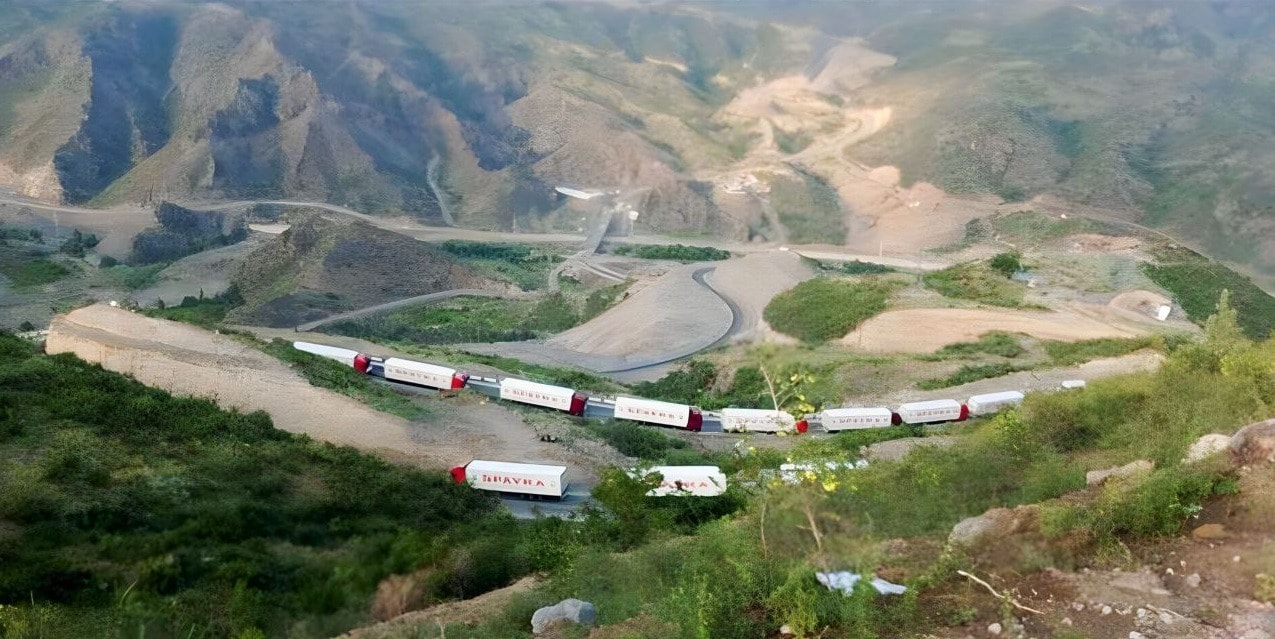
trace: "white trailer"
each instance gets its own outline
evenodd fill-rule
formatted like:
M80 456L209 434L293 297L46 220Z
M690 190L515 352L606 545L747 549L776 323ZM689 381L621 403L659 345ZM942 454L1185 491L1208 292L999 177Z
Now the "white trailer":
M566 493L568 485L565 479L566 466L559 466L478 460L474 460L465 465L452 468L450 472L454 481L459 484L466 483L476 489L511 494L556 498L561 499Z
M805 420L798 421L788 413L776 410L733 408L726 408L721 411L720 416L721 425L724 432L793 432L804 433L807 429L807 424Z
M892 425L893 413L890 409L882 407L851 407L845 408L826 409L821 412L818 419L826 431L833 432L844 430L886 427Z
M396 358L389 358L382 363L385 380L407 383L439 389L456 389L463 388L468 379L468 375L451 368L433 364Z
M700 409L691 406L654 400L629 397L616 397L614 405L614 418L671 426L694 431L702 430L702 415Z
M647 496L658 497L673 495L688 496L717 496L723 494L727 488L727 478L718 466L658 466L647 469L642 469L629 473L633 476L644 477L654 474L661 474L661 481L659 486L648 491Z
M354 350L307 342L293 342L294 348L298 350L343 363L356 369L361 373L366 373L370 364L370 358Z
M587 398L582 394L572 389L512 378L505 378L500 380L500 398L505 400L551 408L564 411L574 415L583 415Z
M1024 399L1024 393L1017 391L1004 391L1001 392L971 396L966 403L969 413L977 416L993 414L1005 408L1021 404Z
M916 402L901 404L897 411L902 423L913 424L935 423L953 421L962 421L968 417L968 409L962 404L955 400L945 399Z

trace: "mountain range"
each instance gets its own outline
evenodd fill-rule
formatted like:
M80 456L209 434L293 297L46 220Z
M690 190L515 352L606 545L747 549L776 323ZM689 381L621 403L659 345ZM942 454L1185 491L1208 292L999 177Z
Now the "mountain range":
M95 206L142 202L280 198L331 202L374 213L404 212L434 223L529 231L578 228L590 204L567 199L555 187L614 192L632 206L644 231L843 244L901 214L878 203L927 185L971 201L1008 202L1046 198L1160 228L1265 274L1275 273L1275 180L1268 169L1275 160L1275 9L1253 2L1033 2L851 3L746 1L733 3L453 2L362 1L173 3L147 0L83 3L11 0L0 18L0 185L30 198Z

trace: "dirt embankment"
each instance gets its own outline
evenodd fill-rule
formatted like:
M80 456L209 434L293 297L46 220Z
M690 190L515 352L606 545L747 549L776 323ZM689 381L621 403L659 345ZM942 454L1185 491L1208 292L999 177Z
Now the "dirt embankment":
M277 428L335 444L355 447L395 461L434 468L445 468L478 457L520 461L541 461L568 465L571 482L588 486L593 475L592 458L559 445L539 442L536 428L508 408L464 394L450 400L429 403L430 418L415 423L375 410L355 400L312 385L282 362L234 339L180 323L158 320L104 305L94 305L54 319L45 347L49 353L68 353L178 395L208 397L227 409L267 411Z

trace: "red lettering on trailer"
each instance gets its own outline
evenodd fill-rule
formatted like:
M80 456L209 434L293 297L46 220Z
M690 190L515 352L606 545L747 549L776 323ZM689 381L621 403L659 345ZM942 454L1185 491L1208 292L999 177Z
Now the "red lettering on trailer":
M491 475L481 475L481 481L487 483L491 483L510 484L528 486L548 486L543 480Z

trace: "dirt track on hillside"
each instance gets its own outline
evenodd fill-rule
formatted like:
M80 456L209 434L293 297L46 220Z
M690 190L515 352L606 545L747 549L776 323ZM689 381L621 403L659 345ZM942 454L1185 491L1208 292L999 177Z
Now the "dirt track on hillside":
M842 344L869 352L914 353L930 353L948 344L977 340L983 334L994 331L1027 334L1040 339L1075 341L1090 339L1134 337L1146 333L1140 328L1129 325L1110 323L1068 311L1050 311L1038 312L1007 310L938 308L888 311L869 320L841 340Z
M48 353L69 352L111 370L133 376L141 382L179 395L211 398L223 407L246 411L265 410L278 428L336 444L352 446L395 461L433 468L445 468L477 457L519 461L545 461L568 465L571 482L589 484L592 476L591 462L558 445L539 442L534 429L515 412L468 394L427 404L432 413L426 420L412 422L375 410L355 400L315 386L280 361L234 339L187 325L151 318L103 305L94 305L54 319L46 345Z

